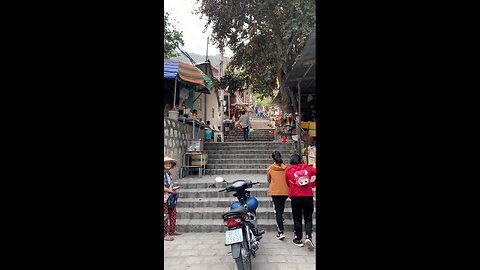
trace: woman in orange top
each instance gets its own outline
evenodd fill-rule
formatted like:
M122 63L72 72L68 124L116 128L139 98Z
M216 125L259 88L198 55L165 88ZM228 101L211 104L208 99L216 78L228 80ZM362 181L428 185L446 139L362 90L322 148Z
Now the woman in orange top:
M288 194L289 190L285 180L285 170L287 167L283 162L280 152L275 151L271 154L274 162L267 170L267 178L269 185L267 195L272 197L272 198L278 231L276 238L279 240L283 240L285 237L284 233L283 214L284 212L286 199L288 198Z

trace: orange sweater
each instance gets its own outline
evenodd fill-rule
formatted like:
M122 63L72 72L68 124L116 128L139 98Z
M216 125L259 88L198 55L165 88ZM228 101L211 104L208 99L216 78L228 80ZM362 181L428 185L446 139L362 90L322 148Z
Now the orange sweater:
M284 164L280 164L282 165L280 166L276 164L271 164L267 170L267 179L269 183L269 185L267 193L268 196L288 196L289 189L286 183L285 176L285 169L288 167Z

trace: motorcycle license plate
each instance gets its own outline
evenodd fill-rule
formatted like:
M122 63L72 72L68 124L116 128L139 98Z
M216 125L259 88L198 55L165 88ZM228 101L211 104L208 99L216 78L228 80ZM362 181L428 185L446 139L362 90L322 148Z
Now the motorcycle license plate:
M231 230L226 231L226 245L230 245L236 243L242 242L243 241L243 237L242 230L240 227L239 229Z

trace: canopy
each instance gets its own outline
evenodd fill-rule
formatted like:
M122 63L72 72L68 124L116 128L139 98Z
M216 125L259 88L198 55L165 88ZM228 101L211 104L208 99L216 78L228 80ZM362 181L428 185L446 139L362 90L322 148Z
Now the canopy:
M192 83L205 86L212 86L212 82L210 78L204 74L201 70L194 66L190 64L184 63L174 59L164 59L164 78L174 78L178 75L182 80Z
M296 60L291 71L287 75L286 85L290 87L297 87L300 80L301 84L301 91L302 95L314 94L316 91L316 27L311 32L311 33L302 52Z

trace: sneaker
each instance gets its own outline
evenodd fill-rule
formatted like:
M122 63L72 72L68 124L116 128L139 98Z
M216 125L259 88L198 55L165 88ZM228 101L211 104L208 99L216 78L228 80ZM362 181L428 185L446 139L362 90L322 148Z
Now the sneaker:
M309 248L307 249L312 250L314 249L314 245L311 239L309 238L307 238L304 243L305 243L305 245Z
M276 236L276 237L278 240L282 240L286 237L285 236L283 233L279 232Z
M293 238L293 242L296 246L300 247L303 247L304 245L301 240L295 238L294 240Z
M174 236L182 235L182 233L176 232L170 234L171 236L176 235Z
M164 237L164 240L167 241L173 241L174 239L172 236L168 235Z

